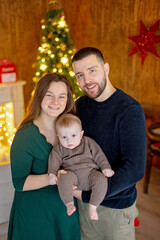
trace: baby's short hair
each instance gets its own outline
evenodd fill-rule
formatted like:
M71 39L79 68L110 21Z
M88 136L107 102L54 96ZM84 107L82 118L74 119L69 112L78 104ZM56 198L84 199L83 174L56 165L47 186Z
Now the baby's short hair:
M72 114L68 113L69 114L62 114L58 119L56 122L56 130L58 130L58 128L63 127L67 128L68 127L73 126L71 125L75 123L79 125L80 125L81 129L82 127L81 120L76 116Z

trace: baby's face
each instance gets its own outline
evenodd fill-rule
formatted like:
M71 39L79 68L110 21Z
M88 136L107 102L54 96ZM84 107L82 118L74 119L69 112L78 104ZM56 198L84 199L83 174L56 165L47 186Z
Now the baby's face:
M59 129L58 130L58 134L59 140L62 146L69 149L73 149L79 145L81 141L83 134L83 130L82 132L81 127L80 125L75 123L75 124L71 125L73 126L67 127L62 127Z

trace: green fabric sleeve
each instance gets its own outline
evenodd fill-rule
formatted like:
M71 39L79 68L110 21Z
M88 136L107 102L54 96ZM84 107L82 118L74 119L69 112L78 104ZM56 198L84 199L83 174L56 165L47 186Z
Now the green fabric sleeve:
M31 173L32 163L34 158L34 154L33 150L34 146L34 139L33 134L30 133L30 130L27 131L23 129L22 130L18 130L16 134L13 142L11 148L11 165L12 179L14 187L17 191L23 191L23 187L26 179Z

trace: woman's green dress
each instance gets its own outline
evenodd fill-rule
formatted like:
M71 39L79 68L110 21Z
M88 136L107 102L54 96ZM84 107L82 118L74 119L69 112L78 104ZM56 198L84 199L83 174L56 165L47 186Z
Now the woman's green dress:
M78 210L70 216L67 215L66 208L60 198L56 185L52 186L48 186L37 190L27 191L22 191L25 180L29 174L43 174L47 173L48 165L48 157L53 146L47 142L45 137L39 131L38 127L31 123L27 123L17 131L11 147L11 167L13 184L15 189L15 193L11 212L8 233L8 240L80 240L80 232L78 214Z

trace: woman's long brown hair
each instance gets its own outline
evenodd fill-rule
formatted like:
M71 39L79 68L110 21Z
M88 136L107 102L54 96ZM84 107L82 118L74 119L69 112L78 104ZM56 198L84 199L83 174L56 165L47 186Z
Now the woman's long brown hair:
M24 118L19 127L19 128L24 124L30 122L31 122L39 116L41 111L41 104L44 97L49 87L52 82L63 82L66 84L67 88L67 102L66 107L63 113L70 113L68 112L75 114L76 109L75 107L75 103L74 103L72 87L70 83L64 76L55 73L53 74L47 74L39 80L37 84L33 95L31 99L27 108L26 114Z

